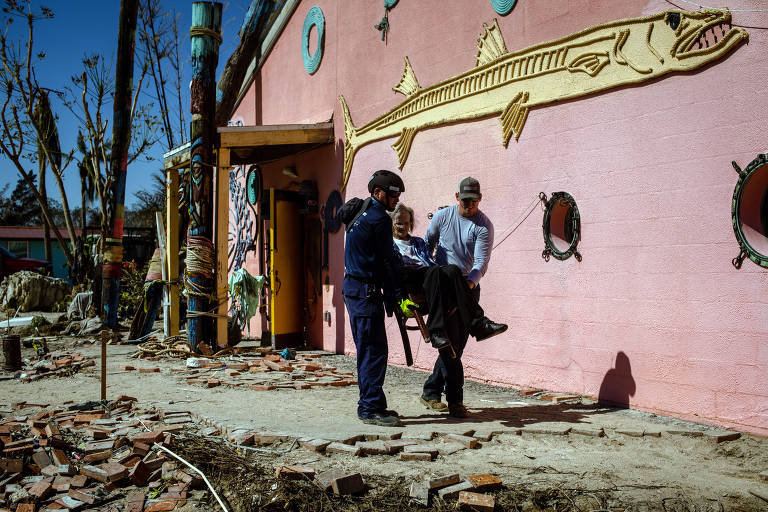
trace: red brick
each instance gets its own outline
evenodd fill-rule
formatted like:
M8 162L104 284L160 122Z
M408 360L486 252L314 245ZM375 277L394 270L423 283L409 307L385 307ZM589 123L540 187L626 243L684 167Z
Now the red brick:
M163 431L151 431L149 432L143 432L135 435L130 438L131 444L141 443L150 445L158 442L162 440L164 436Z
M75 489L70 488L69 493L68 491L68 496L72 498L90 505L94 504L97 498L85 492Z
M55 423L51 424L47 424L45 428L46 436L49 437L59 437L60 435L60 431L58 427Z
M129 478L136 486L141 487L145 486L147 484L147 480L151 471L144 462L138 461L132 468L129 473Z
M276 389L276 387L272 385L253 384L248 387L252 390L261 391L268 391Z
M71 463L65 452L63 450L55 448L51 450L51 457L54 464L59 465L66 465Z
M125 507L123 512L143 512L144 508L144 503L146 495L142 492L133 492L127 495Z
M360 493L365 490L365 485L360 473L355 473L353 474L348 474L334 479L330 484L335 495L347 495Z
M276 478L292 480L313 480L314 478L315 472L313 468L304 466L298 466L286 465L276 468Z
M45 480L34 483L31 488L28 490L29 494L35 497L40 500L44 499L53 493L53 487L51 483Z
M502 483L501 479L494 475L488 474L474 474L466 476L466 480L470 482L476 490L481 491L495 490L501 487Z
M70 480L70 483L71 487L80 487L78 488L84 487L87 483L87 476L83 475L75 475L77 476L73 476Z
M106 418L107 414L103 412L98 413L81 413L76 415L73 420L74 424L83 423L89 423L93 420Z
M418 452L414 453L407 453L403 452L399 454L399 460L408 461L432 461L434 457L431 453Z
M101 462L109 458L112 454L112 450L105 450L107 451L96 452L85 455L83 459L84 462L87 463Z
M157 373L161 371L160 368L156 367L151 367L153 368L141 368L139 369L139 373Z
M126 371L131 371L135 370L135 367L130 365L121 365L120 368L121 370Z
M461 508L479 512L493 512L495 505L495 498L491 495L481 494L465 491L461 491L459 494L458 503Z
M23 459L19 458L2 458L0 461L0 470L9 472L10 473L21 473L23 470Z
M162 501L157 501L151 504L144 509L144 512L165 512L173 510L176 506L176 500L164 500Z
M430 479L429 482L429 489L432 490L438 489L449 486L455 485L461 481L460 474L450 474L452 475L447 475Z

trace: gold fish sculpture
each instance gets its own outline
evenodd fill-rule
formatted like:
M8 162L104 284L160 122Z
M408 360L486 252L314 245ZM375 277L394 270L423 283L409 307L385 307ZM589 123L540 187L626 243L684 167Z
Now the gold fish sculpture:
M344 117L345 128L344 169L342 190L346 186L356 153L362 147L375 141L398 136L392 147L396 150L401 170L406 162L414 136L419 130L451 123L499 114L505 148L512 136L519 138L531 108L595 93L616 87L646 81L672 72L693 70L722 57L748 37L746 30L731 25L731 14L726 10L705 9L700 11L669 10L650 16L620 20L592 27L560 39L538 44L516 52L508 52L496 20L490 26L483 24L484 32L478 39L475 68L425 88L420 87L407 56L401 81L392 89L406 96L405 101L359 128L354 126L344 96L339 96Z

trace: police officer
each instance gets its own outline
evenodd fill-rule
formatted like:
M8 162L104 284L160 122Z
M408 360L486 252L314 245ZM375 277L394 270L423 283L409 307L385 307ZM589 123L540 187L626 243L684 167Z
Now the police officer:
M368 182L368 190L371 195L368 207L348 227L345 249L345 275L342 292L349 316L352 333L357 352L358 384L359 388L358 417L365 423L383 426L399 426L400 422L396 412L387 409L386 397L383 390L388 354L388 348L384 320L384 303L382 288L391 296L395 297L405 316L412 317L416 304L405 298L397 276L398 262L392 242L392 221L387 212L393 210L405 188L402 180L396 173L386 170L379 170L374 173Z

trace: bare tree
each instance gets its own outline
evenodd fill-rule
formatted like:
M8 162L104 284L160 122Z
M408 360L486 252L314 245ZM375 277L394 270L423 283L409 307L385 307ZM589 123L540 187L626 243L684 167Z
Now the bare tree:
M187 125L182 104L182 63L179 51L179 34L178 30L179 16L175 11L163 11L159 0L141 0L139 4L139 15L141 22L137 31L139 41L137 52L144 66L147 66L154 85L154 93L153 100L157 102L165 141L165 150L171 150L185 141Z
M71 247L65 242L57 226L53 222L44 187L44 180L40 180L43 194L35 185L36 173L25 167L28 162L38 161L41 170L46 164L53 176L60 194L66 229L72 242L76 239L71 210L63 182L63 173L71 162L76 159L74 148L66 152L61 151L55 117L48 101L48 89L41 87L36 78L35 69L44 65L45 52L34 53L34 29L37 22L54 18L53 10L41 6L38 11L33 11L30 0L4 0L2 11L6 14L8 23L21 19L27 31L26 41L12 41L5 35L0 36L0 58L3 64L0 73L0 153L9 159L27 184L35 191L35 198L40 204L45 222L50 225L71 269L74 261ZM114 89L111 69L100 54L83 58L83 71L74 77L64 92L53 91L80 123L82 138L79 144L84 149L78 170L88 175L81 183L93 187L101 218L102 236L107 231L106 200L110 141L107 112L111 114ZM142 86L149 70L149 61L142 65L131 108L131 144L129 152L129 164L144 155L158 139L158 117L153 113L154 105L149 97L142 95Z
M6 0L3 12L8 16L7 24L19 18L25 23L28 35L25 44L9 41L5 34L0 37L0 57L2 64L0 71L0 98L3 102L0 108L0 153L8 158L31 189L40 205L45 222L51 226L69 265L73 263L72 252L64 240L58 228L52 221L52 216L46 199L35 185L35 175L33 171L25 168L25 163L41 158L46 161L53 175L61 196L65 223L70 239L74 241L75 233L63 181L63 173L73 157L71 152L65 154L55 147L50 147L49 118L35 115L35 107L41 99L42 89L35 78L34 69L45 57L44 53L33 54L35 21L53 18L53 11L41 6L38 12L33 12L29 2L20 3L15 0Z

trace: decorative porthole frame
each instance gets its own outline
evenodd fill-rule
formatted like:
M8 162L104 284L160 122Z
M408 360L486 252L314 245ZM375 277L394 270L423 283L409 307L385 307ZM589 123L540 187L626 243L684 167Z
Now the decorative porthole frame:
M258 165L252 165L249 169L246 178L245 186L248 203L253 206L258 204L262 197L262 187L263 183L262 172Z
M582 257L577 248L580 237L580 216L577 204L573 197L569 194L561 191L553 193L549 200L544 192L539 193L539 198L544 205L545 210L542 223L542 227L545 247L542 253L542 258L548 262L551 256L558 260L565 260L573 256L581 263ZM569 246L565 251L558 249L552 238L552 231L551 227L552 213L556 206L566 207L570 207L570 220L567 213L565 217L565 222L570 222L570 226L565 227L570 229L571 239Z
M517 0L491 0L490 3L493 8L498 14L503 16L508 14L513 9L515 5Z
M740 269L744 259L748 258L761 267L768 267L768 254L763 254L759 252L751 245L744 232L739 213L744 193L751 179L755 177L760 169L766 166L763 172L768 172L768 154L759 154L744 170L740 169L736 162L732 162L733 167L739 175L739 179L734 189L731 212L732 222L734 233L740 248L740 253L731 261L735 268ZM768 188L762 193L762 199L760 207L760 215L763 222L763 232L768 231L768 227L765 223L768 216Z
M317 6L313 6L307 14L304 22L302 36L302 56L305 69L309 75L313 74L319 69L323 54L325 30L325 19L322 10ZM317 48L313 55L309 56L309 38L312 26L316 26L317 36Z

